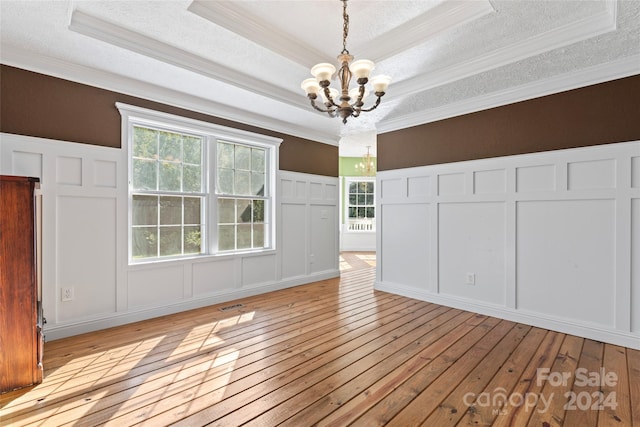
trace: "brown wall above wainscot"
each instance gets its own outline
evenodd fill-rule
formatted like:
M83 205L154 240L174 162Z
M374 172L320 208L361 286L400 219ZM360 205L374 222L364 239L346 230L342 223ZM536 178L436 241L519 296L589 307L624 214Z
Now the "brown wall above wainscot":
M1 64L0 73L0 132L117 148L121 147L121 117L114 103L119 102L221 125L284 139L280 148L280 169L290 171L338 177L338 147L331 145L264 129L188 110L82 84Z
M621 142L640 140L640 75L628 77L542 97L378 135L377 140L378 171L520 154Z

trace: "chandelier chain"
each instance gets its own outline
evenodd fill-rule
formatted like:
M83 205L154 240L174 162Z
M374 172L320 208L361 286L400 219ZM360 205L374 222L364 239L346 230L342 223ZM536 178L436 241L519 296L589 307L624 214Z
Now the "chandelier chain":
M342 54L349 54L349 52L346 47L346 43L349 29L349 16L347 13L347 0L342 0L343 2L343 47Z

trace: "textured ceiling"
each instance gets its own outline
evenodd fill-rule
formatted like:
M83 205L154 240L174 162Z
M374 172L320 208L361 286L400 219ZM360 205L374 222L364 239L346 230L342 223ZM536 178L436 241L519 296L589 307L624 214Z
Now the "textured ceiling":
M0 1L0 59L2 63L52 75L336 145L340 139L352 145L370 145L375 134L635 74L640 74L640 0L451 1L445 0L395 1L349 0L350 23L348 49L358 59L367 58L377 62L375 73L389 74L394 79L379 109L350 120L346 126L311 109L299 85L315 62L333 62L342 48L342 5L338 0L258 1Z

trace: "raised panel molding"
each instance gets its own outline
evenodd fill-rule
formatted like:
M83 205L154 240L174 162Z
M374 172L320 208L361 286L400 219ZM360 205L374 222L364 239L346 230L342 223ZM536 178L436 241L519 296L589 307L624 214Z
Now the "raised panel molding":
M57 173L56 180L57 184L78 186L82 186L82 158L74 157L61 156L56 159L57 163L56 168Z
M640 197L631 200L631 261L631 288L630 292L631 296L631 330L640 337Z
M425 260L430 258L430 249L429 242L432 237L429 226L430 213L428 204L409 204L395 203L382 205L382 209L378 211L378 240L377 251L379 259L377 260L379 280L390 283L400 283L421 289L429 289L428 279L430 275L429 265Z
M396 178L380 179L377 187L381 190L380 191L379 195L381 199L404 198L407 196L406 180L404 178L400 179Z
M117 163L113 161L94 160L94 166L93 185L97 187L112 188L117 188Z
M408 187L408 198L417 198L431 195L431 177L427 176L421 176L417 177L411 177L407 179Z
M465 173L450 173L438 175L438 195L442 196L461 195L465 193L466 189L465 182L466 182Z
M640 156L636 156L631 158L631 187L634 188L640 188Z
M568 189L573 190L592 189L615 188L616 174L616 165L614 160L609 159L597 160L576 162L572 162L567 165L568 181Z
M506 190L506 180L505 169L499 170L475 171L473 175L474 179L474 194L489 194L504 193Z
M37 177L42 180L43 173L42 172L42 154L40 153L25 152L19 151L14 151L10 153L11 163L10 173L12 174L24 176Z
M542 201L517 202L517 241L516 260L517 281L516 292L518 309L549 315L558 318L566 318L610 328L614 327L615 307L615 200L576 200Z
M521 193L532 191L554 191L556 187L556 180L555 165L538 165L534 166L516 167L516 191Z
M378 202L379 220L377 234L378 252L376 289L620 345L640 349L640 224L639 141L378 172L377 181L383 183L406 183L427 176L438 177L436 190L415 200L408 197L381 197ZM473 275L474 284L467 284L469 274Z
M469 202L465 203L439 203L438 228L439 291L444 294L473 299L499 305L506 305L506 285L505 281L506 257L506 215L504 202ZM467 274L473 275L473 284L467 283Z

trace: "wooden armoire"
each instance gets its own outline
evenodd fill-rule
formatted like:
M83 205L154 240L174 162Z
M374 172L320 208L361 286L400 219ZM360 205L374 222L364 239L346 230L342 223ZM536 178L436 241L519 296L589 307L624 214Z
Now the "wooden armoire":
M42 357L43 349L41 290L38 262L40 208L39 197L39 179L30 177L0 176L0 393L40 383L43 377Z

